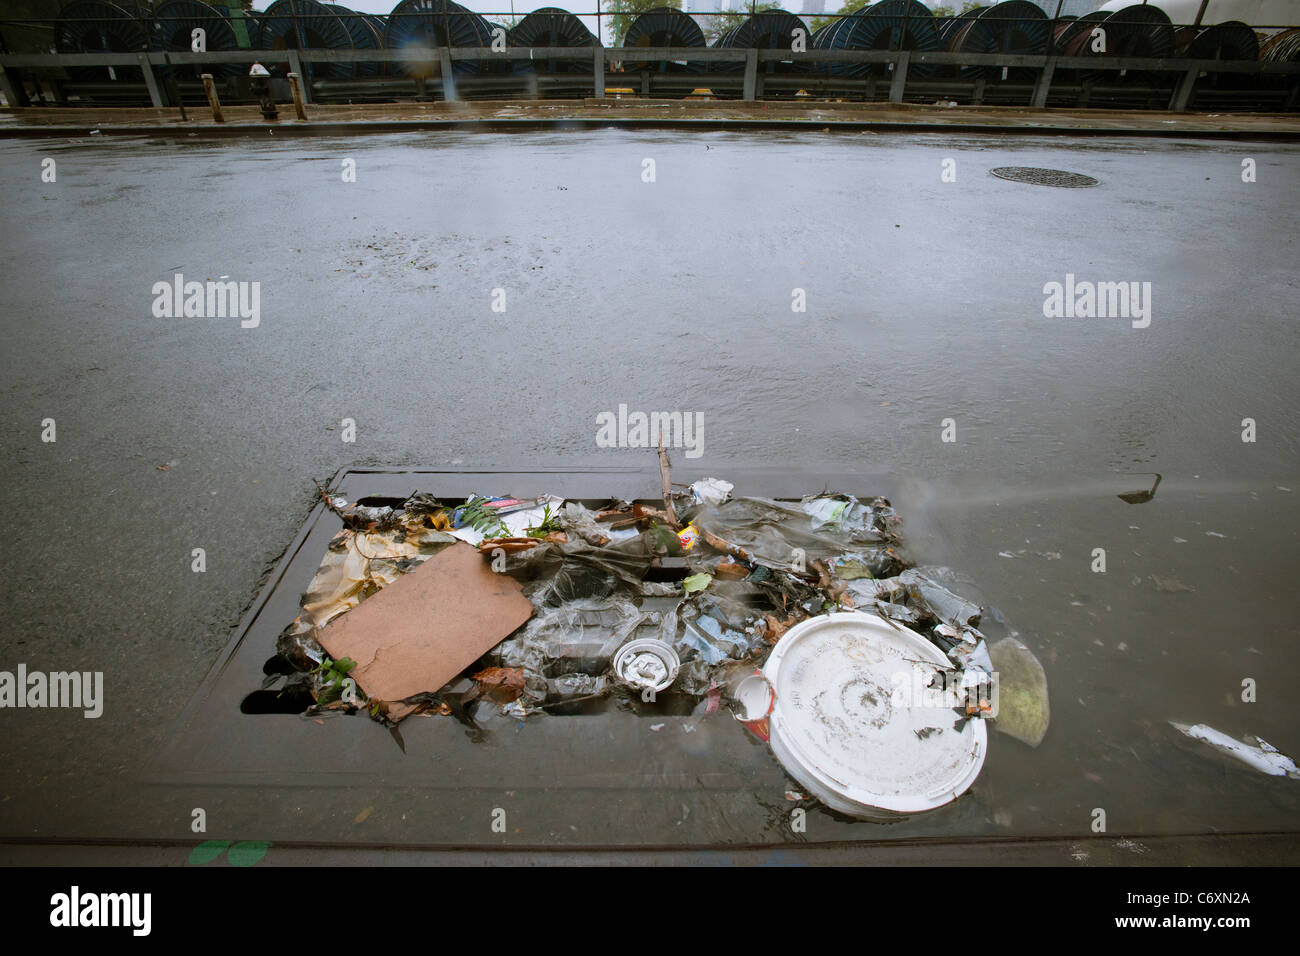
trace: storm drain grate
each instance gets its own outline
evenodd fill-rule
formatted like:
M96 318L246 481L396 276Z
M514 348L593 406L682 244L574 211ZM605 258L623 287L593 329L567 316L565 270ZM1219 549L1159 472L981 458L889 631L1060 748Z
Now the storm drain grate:
M1011 181L1049 186L1074 188L1096 186L1100 180L1081 174L1055 169L1028 167L999 167L989 170L994 176Z

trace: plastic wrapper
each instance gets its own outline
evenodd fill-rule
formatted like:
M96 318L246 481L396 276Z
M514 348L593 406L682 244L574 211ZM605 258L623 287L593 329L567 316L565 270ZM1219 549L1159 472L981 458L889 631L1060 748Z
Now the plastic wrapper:
M770 568L807 573L812 560L837 558L847 553L878 550L898 546L897 537L884 513L856 503L855 499L823 496L796 503L749 497L734 498L717 505L702 505L691 518L697 526L745 552L755 562ZM837 511L841 520L828 520L824 512ZM852 505L857 508L845 518L844 510Z
M585 599L542 610L525 626L518 636L503 643L500 650L501 665L522 667L525 678L524 696L533 703L549 701L552 690L547 680L575 674L597 677L606 674L619 647L635 637L651 637L674 643L678 624L676 607L646 611L624 597L609 600Z
M684 660L698 659L711 666L748 657L754 649L765 645L762 637L756 633L750 633L745 611L734 602L723 598L712 597L704 600L696 607L690 607L682 612L685 625L678 640L678 649Z
M907 589L909 597L913 603L921 603L928 607L938 620L956 627L978 626L982 610L979 606L951 592L917 569L908 569L897 575Z

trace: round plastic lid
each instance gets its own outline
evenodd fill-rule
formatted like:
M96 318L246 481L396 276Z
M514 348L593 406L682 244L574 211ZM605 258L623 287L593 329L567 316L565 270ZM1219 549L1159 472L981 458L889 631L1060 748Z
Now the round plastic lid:
M930 810L952 801L971 785L981 770L987 748L987 732L982 719L963 720L954 710L960 701L951 679L936 678L928 688L932 676L953 666L942 652L919 634L872 615L855 612L819 616L800 623L783 636L762 670L775 689L776 702L771 717L771 743L775 754L792 776L834 809L856 816L885 819Z
M616 674L626 682L635 686L661 691L670 686L676 678L680 667L680 660L675 650L665 643L655 639L644 638L630 641L622 646L615 655L612 665Z

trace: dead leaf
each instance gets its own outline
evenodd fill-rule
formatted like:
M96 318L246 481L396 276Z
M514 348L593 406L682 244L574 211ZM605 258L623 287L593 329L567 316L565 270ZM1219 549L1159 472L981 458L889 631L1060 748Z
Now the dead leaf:
M776 644L788 629L798 622L794 614L783 621L778 621L776 617L770 613L763 616L767 626L763 638L770 644Z
M726 559L718 564L714 570L716 576L725 579L740 579L746 577L749 573L749 569L743 565L729 559Z
M471 676L479 685L479 689L482 696L498 703L508 703L518 698L525 688L525 680L522 668L489 667Z

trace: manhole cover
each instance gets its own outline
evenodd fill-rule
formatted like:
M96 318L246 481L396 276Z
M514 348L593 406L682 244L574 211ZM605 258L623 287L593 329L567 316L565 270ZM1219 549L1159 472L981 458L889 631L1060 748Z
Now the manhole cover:
M1099 183L1097 179L1081 174L1055 169L1028 167L998 167L990 170L993 176L1012 181L1050 186L1075 188L1093 186Z

